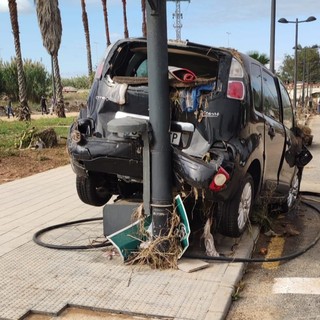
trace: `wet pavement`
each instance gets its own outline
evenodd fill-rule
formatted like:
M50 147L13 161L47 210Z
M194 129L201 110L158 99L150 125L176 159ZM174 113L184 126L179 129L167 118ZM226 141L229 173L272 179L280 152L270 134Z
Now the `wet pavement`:
M228 311L231 301L232 294L245 269L245 263L212 262L207 268L190 273L179 270L153 270L147 266L132 266L124 264L121 258L116 254L110 259L110 247L88 250L56 250L37 245L32 238L37 231L46 227L71 221L97 217L102 217L102 208L85 205L78 198L75 188L75 176L70 166L65 166L1 185L0 187L0 319L22 319L33 313L52 315L59 315L68 305L92 310L107 311L129 315L174 319L223 319ZM102 220L78 226L57 229L44 235L42 239L45 243L69 245L89 244L95 241L104 241ZM249 257L258 232L254 228L238 240L234 257ZM230 238L222 238L215 244L219 252L230 252L236 241Z
M184 319L207 320L224 319L230 307L232 295L246 268L245 263L211 262L207 268L190 273L179 270L153 270L146 266L126 266L118 255L111 255L109 247L87 250L56 250L37 245L32 238L37 230L54 225L87 218L102 217L102 208L93 207L83 204L78 198L75 188L75 176L69 165L1 185L0 187L0 319L23 319L33 314L56 316L60 314L68 307L78 307L83 310L95 310L98 317L98 312L106 311L124 315L128 317L135 316L163 319ZM60 228L45 235L43 239L47 243L70 245L88 244L104 241L102 220L70 228ZM229 253L235 248L233 257L250 257L259 231L254 227L244 234L241 239L218 238L216 243L217 251ZM318 183L317 178L312 176L312 167L316 162L315 158L305 171L301 189L306 190ZM311 121L314 134L319 135L320 117L315 116ZM82 319L92 319L86 316Z

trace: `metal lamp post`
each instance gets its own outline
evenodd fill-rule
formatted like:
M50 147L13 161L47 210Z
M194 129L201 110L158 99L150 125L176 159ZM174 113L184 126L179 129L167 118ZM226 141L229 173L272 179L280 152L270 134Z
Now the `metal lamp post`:
M303 67L302 89L302 107L304 110L305 106L305 86L306 78L305 80L306 74L306 61L307 57L306 52L307 54L307 48L304 48L303 50L304 54Z
M275 71L275 24L276 6L276 0L272 0L271 3L271 21L270 40L270 62L269 67L272 73L276 72Z
M295 63L294 68L294 90L293 103L295 110L296 108L297 86L297 81L298 61L297 53L298 47L298 24L300 23L307 22L311 22L316 20L317 19L313 16L309 16L306 20L298 20L298 18L297 17L295 21L288 21L287 19L283 18L279 19L278 22L281 23L295 23L296 26L295 31L295 44L294 49L295 47L294 58Z
M151 208L153 227L153 236L157 237L166 235L169 230L170 218L173 210L172 187L171 157L170 134L170 108L169 97L168 74L167 32L166 9L166 1L154 0L148 0L147 4L147 43L148 65L149 91L149 108L150 122L153 134L153 141L151 147ZM160 248L164 250L167 248Z

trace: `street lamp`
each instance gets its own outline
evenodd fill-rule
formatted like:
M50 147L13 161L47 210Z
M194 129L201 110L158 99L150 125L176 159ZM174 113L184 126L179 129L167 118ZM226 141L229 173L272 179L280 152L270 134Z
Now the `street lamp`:
M316 20L317 19L313 16L309 16L306 20L298 20L298 18L297 17L295 21L288 21L287 19L283 18L279 19L278 22L281 23L294 23L296 24L295 33L295 47L294 59L295 63L294 68L294 89L293 104L295 109L296 109L296 105L297 87L297 80L298 60L297 56L298 38L298 24L300 23L307 22L311 22Z
M227 44L228 46L227 47L229 48L229 37L231 33L230 32L226 32L227 36Z
M271 20L270 39L270 60L269 67L272 73L275 73L275 60L274 62L275 56L275 25L276 7L276 0L272 0L271 3Z

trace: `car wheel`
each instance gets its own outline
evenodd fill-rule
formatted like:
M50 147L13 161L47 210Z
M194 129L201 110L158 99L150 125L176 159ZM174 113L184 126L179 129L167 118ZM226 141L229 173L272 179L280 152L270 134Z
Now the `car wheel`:
M283 212L287 212L293 209L294 208L298 198L300 188L301 176L301 170L297 170L292 180L290 188L286 200L282 206L282 210Z
M87 204L94 206L101 206L107 203L112 196L106 189L101 182L99 184L99 180L94 177L78 176L76 178L76 187L78 195L81 201Z
M239 237L245 230L247 226L252 209L254 197L254 185L253 180L250 174L246 174L240 185L240 186L236 193L230 200L223 203L219 206L218 215L218 222L217 220L218 231L223 235L231 237Z

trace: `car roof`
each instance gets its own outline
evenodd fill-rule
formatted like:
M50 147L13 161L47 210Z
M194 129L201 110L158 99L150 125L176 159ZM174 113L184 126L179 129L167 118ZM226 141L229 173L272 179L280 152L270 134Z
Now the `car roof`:
M168 40L168 48L172 50L172 49L176 48L177 49L182 49L186 50L191 49L197 51L202 52L206 51L208 55L212 54L213 55L221 55L219 54L227 55L231 55L236 57L240 54L237 50L228 48L218 47L211 46L194 42L188 41L190 40L182 41L172 40ZM126 38L118 40L115 44L115 45L119 45L123 43L140 43L146 45L147 45L147 39L145 38Z

